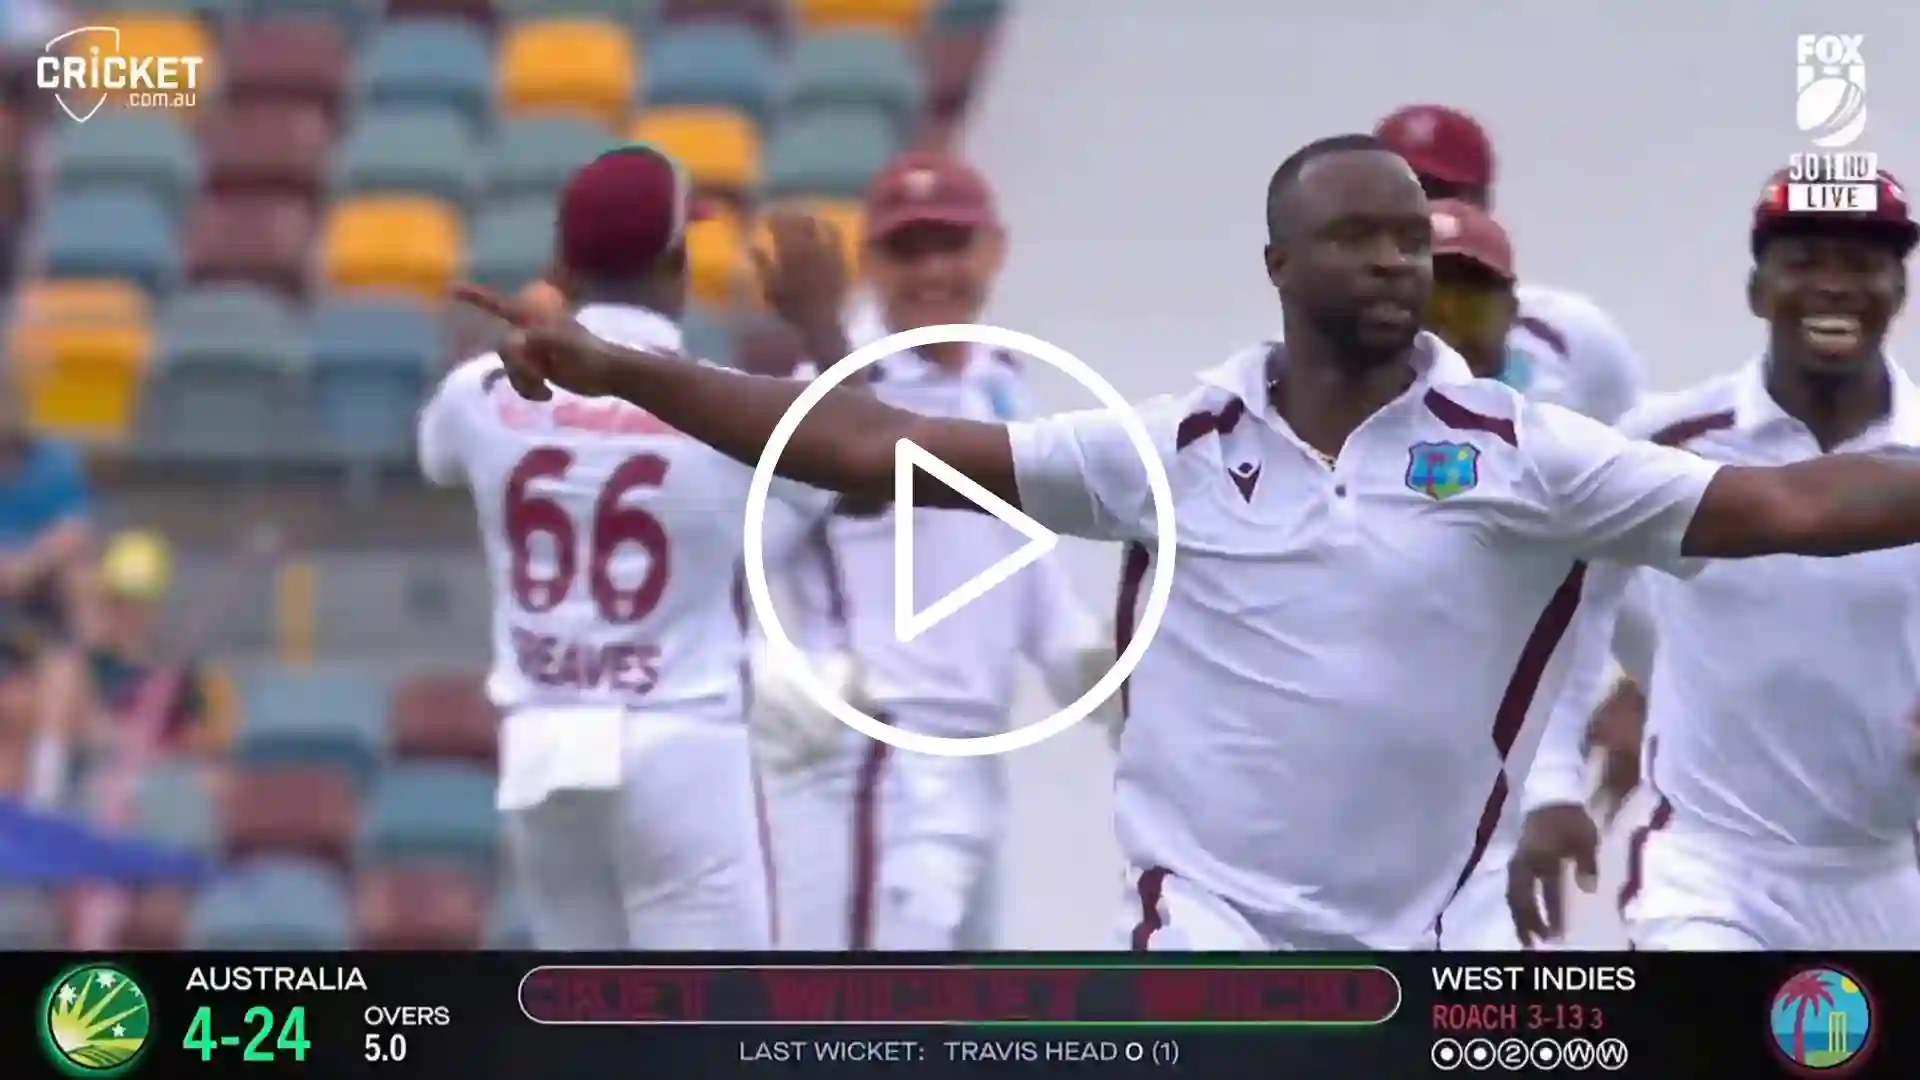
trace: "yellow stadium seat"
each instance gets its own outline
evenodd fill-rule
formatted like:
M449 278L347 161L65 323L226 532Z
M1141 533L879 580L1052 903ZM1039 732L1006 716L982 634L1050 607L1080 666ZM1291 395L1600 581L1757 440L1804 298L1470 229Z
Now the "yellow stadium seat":
M930 0L795 0L794 7L800 26L807 30L876 29L890 31L905 36L917 36L924 28L931 4Z
M323 269L326 282L335 289L403 292L436 304L443 300L465 262L463 224L458 212L449 204L433 198L417 196L374 196L347 200L337 205L328 217L323 240Z
M832 225L840 235L850 271L857 276L860 271L865 244L865 218L863 208L859 202L827 199L796 199L782 202L779 206L808 213ZM770 240L763 224L756 236L756 245L764 250L769 247Z
M688 237L688 250L691 292L694 299L712 308L732 308L751 301L748 288L751 275L744 231L738 219L729 214L692 224Z
M682 106L654 108L643 113L631 131L632 140L651 143L678 160L697 186L737 194L752 192L761 182L761 140L753 121L735 110L713 106Z
M239 722L239 695L235 678L230 671L221 666L211 665L201 671L201 685L204 710L197 723L187 732L186 741L189 749L198 753L211 755L223 753L230 746Z
M582 19L522 22L508 27L496 69L503 111L508 115L535 113L572 113L617 125L627 114L637 91L639 66L633 43L626 29L615 23Z
M193 84L198 99L205 99L216 86L217 45L203 23L191 14L170 15L164 12L131 10L123 14L108 12L88 12L87 25L117 28L119 32L119 55L129 58L200 58ZM61 44L73 53L99 46L105 54L109 46L100 32L76 33ZM176 68L177 85L185 89L187 72Z
M153 334L147 300L137 285L114 281L49 281L32 284L22 294L7 346L13 359L16 387L28 407L29 420L39 428L83 441L111 441L127 435L136 415L141 383L152 353Z

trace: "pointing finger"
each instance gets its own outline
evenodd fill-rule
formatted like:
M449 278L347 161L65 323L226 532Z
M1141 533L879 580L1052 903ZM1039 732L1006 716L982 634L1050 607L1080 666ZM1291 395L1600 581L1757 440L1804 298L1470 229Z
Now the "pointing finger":
M535 318L519 302L505 297L486 287L469 284L462 284L454 289L454 298L458 301L519 328L527 328L533 324Z

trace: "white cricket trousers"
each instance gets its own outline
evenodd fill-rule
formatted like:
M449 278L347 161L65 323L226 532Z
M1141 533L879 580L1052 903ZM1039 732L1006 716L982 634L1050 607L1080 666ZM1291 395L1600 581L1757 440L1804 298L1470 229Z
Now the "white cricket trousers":
M505 830L536 947L547 950L763 950L774 946L769 839L746 725L660 716L626 741L622 788L609 791L555 791L538 805L505 813Z
M1810 850L1739 836L1683 819L1664 800L1630 842L1628 873L1619 899L1629 935L1636 949L1682 951L1920 950L1920 854L1911 840L1858 851Z
M1309 933L1281 925L1279 920L1245 909L1204 887L1163 868L1134 867L1125 872L1125 895L1117 925L1115 948L1138 952L1154 951L1199 952L1230 951L1250 952L1352 950L1373 951L1373 947L1352 938Z

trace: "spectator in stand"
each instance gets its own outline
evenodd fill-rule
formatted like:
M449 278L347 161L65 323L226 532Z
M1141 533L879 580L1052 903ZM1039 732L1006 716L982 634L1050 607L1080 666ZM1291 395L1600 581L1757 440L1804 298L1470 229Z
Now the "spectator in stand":
M118 533L108 545L98 568L98 602L90 607L86 639L91 695L87 715L95 720L101 740L110 739L141 709L159 710L161 725L156 733L167 748L197 743L207 711L206 693L199 670L190 663L177 669L164 664L159 656L162 608L170 582L171 552L165 539L144 530Z
M86 590L92 541L91 498L81 459L73 447L34 435L11 406L0 406L0 633L11 668L3 674L32 680L33 707L8 724L0 757L12 756L16 781L23 754L27 797L39 804L57 802L64 789L70 745L85 686L84 658L73 633Z

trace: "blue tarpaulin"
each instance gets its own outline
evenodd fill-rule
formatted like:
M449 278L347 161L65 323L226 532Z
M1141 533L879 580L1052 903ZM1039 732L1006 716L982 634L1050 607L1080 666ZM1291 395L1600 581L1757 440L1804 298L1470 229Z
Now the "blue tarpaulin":
M27 886L43 887L85 883L130 885L197 881L208 872L207 861L194 854L137 839L108 834L77 818L30 809L14 799L0 798L0 887Z

